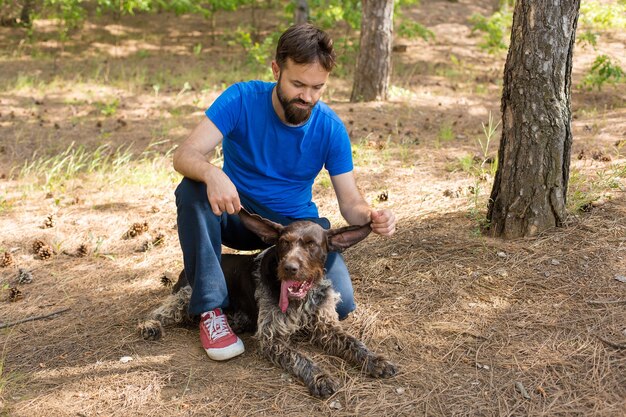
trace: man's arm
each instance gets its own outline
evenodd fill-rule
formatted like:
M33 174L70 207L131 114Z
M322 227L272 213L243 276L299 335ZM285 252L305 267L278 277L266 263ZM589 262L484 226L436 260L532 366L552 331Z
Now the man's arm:
M356 183L353 172L351 171L346 173L330 177L336 194L341 214L348 223L352 225L359 224L365 224L371 220L372 232L385 236L391 236L395 231L396 221L395 216L389 209L377 210L373 210L365 200L358 189Z
M211 120L205 117L203 121L199 123L190 135L176 150L173 157L174 169L186 177L198 181L204 182L207 186L207 196L214 214L221 215L223 211L232 214L237 213L241 207L238 194L235 186L225 173L219 168L207 161L207 157L223 139L223 135Z

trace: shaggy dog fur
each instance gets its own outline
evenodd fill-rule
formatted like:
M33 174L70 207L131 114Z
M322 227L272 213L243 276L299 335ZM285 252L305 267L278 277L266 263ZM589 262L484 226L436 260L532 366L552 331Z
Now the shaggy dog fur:
M245 225L272 246L257 255L222 255L222 267L226 277L231 305L229 311L230 324L235 332L254 331L263 355L272 362L299 378L314 396L329 397L339 388L336 380L292 344L294 337L304 337L327 353L344 359L358 366L373 377L389 377L397 374L396 366L381 356L370 351L364 343L344 331L339 322L335 307L340 298L325 275L324 267L328 251L341 251L359 242L371 232L370 225L352 226L327 231L315 223L301 221L284 226L242 211L240 215ZM155 340L163 334L162 326L189 321L186 310L192 292L182 271L171 295L160 307L151 312L147 320L138 326L144 339Z

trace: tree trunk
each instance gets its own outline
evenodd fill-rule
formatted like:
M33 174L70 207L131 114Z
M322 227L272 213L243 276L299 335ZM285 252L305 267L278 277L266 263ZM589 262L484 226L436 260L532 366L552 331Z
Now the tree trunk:
M309 18L309 8L307 0L295 0L294 23L296 24L300 24L308 22Z
M571 127L571 80L572 58L580 4L580 0L555 2L550 0L517 0L514 12L510 46L505 66L503 92L501 104L503 130L498 155L499 164L490 198L487 217L490 223L490 233L494 236L513 238L534 235L549 228L561 225L566 215L565 208L572 138Z
M20 24L24 26L29 26L32 24L31 20L31 16L34 10L35 4L35 0L25 0L23 4L22 9L20 15Z
M391 71L391 62L394 0L362 0L362 12L360 45L351 97L351 102L364 101L385 100L387 96L389 80Z

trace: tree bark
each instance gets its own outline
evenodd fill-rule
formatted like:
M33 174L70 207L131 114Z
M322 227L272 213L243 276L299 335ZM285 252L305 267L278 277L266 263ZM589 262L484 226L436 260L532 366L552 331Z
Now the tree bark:
M391 62L393 23L393 16L394 0L362 0L362 13L360 43L359 55L358 55L351 98L351 102L362 101L387 100L388 87L391 71Z
M31 20L31 16L34 10L35 4L35 0L25 0L23 4L22 9L20 15L20 24L24 26L29 26L32 24Z
M307 23L309 19L309 8L307 0L295 0L294 23L299 24Z
M576 28L579 14L580 0L518 0L515 5L510 45L504 71L504 81L501 105L503 130L498 155L499 164L491 194L487 217L490 223L490 233L494 236L509 238L535 235L549 228L562 225L566 215L565 205L568 182L572 138L571 125L571 71Z

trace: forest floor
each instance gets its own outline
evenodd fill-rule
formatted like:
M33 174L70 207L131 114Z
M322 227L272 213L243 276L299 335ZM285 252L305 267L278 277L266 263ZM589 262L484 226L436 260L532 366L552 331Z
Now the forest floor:
M201 348L196 329L170 328L159 342L143 341L135 325L168 294L160 280L181 270L173 192L180 178L171 168L171 152L203 116L203 111L229 83L253 77L268 77L267 69L253 74L240 46L224 41L238 24L255 24L261 35L277 20L271 9L219 14L213 36L203 18L163 14L91 19L82 30L60 44L49 21L39 21L34 41L25 41L22 30L0 27L0 254L12 262L0 269L0 326L0 368L0 416L346 415L467 416L546 415L614 416L626 414L626 148L626 90L622 85L591 92L578 87L597 54L607 53L626 69L626 33L622 30L602 30L596 50L578 45L574 55L572 107L573 146L567 223L536 237L505 241L480 234L493 174L491 160L497 154L500 93L506 51L492 55L481 49L468 18L474 13L493 14L493 1L422 0L419 6L404 12L435 32L433 41L396 39L407 51L395 53L390 101L382 103L349 103L352 56L346 48L342 67L332 76L324 99L347 124L353 143L358 184L371 205L393 209L399 220L397 233L388 239L373 235L345 253L352 274L358 307L343 326L399 365L399 375L385 380L372 379L350 365L305 345L301 347L341 381L341 389L327 401L310 397L305 387L262 358L251 335L242 335L247 353L226 363L211 362ZM327 175L317 179L313 194L322 214L339 226L342 222ZM123 238L133 224L146 222L149 230L133 239ZM491 117L496 131L488 145L483 128ZM41 240L50 251L33 252L34 241ZM15 321L56 313L49 317L11 325ZM333 35L341 37L346 29L337 28Z

